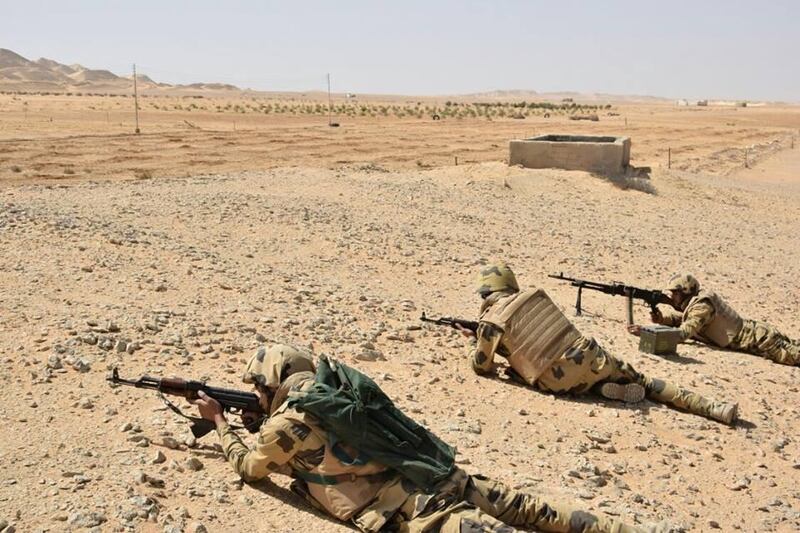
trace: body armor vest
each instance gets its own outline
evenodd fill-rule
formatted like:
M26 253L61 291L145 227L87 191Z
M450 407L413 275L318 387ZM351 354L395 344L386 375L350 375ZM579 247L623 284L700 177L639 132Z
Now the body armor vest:
M549 297L543 289L532 289L502 298L486 310L480 320L491 324L503 330L502 343L508 353L509 365L531 386L581 335Z
M688 304L683 317L684 321L688 316L688 311L694 303L705 301L712 305L715 310L714 317L710 323L699 332L701 338L720 347L727 347L741 330L743 326L743 320L737 312L725 302L714 292L701 290Z

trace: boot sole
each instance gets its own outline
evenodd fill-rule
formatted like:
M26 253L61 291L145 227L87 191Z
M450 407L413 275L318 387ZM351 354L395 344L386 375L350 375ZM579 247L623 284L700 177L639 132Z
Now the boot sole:
M645 396L645 391L644 387L637 383L622 384L614 383L604 383L601 387L600 394L607 399L618 400L627 403L637 403L642 401Z

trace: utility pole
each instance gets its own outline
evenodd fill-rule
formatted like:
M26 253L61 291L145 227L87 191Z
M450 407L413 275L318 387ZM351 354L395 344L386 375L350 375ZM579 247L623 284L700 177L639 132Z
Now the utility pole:
M136 66L134 62L133 67L133 75L134 89L135 111L135 133L138 134L140 133L139 122L139 111L138 100L137 81Z
M329 122L329 126L333 125L332 124L332 113L331 96L331 92L330 75L328 72L327 77L328 99L328 108Z

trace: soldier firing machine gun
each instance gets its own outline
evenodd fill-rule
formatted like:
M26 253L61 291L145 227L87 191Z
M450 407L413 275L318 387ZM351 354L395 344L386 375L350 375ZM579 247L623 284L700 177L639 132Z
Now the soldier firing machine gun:
M647 303L654 313L657 309L657 304L661 303L668 304L670 301L668 296L658 290L644 289L615 282L608 284L567 277L562 273L549 275L548 277L565 281L569 281L571 285L578 288L576 304L575 305L577 317L582 314L582 291L584 288L594 290L612 295L621 295L626 297L627 301L627 316L628 324L633 324L633 299L641 300Z
M252 433L257 432L261 424L268 416L261 406L257 394L230 389L211 387L201 381L187 380L180 378L158 378L145 375L136 380L127 380L119 377L118 369L114 368L107 379L112 385L126 385L146 389L156 390L161 398L172 411L192 422L191 431L196 438L200 438L215 429L215 424L202 418L189 416L185 414L174 404L163 395L181 396L189 400L197 399L200 391L219 402L225 412L242 415L246 413L257 415L257 418L243 418L244 426L230 426L235 429L246 429Z

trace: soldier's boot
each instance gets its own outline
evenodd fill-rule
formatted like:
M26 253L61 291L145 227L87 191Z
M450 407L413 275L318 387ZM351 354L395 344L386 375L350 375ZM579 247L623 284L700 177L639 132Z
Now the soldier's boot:
M601 384L599 392L602 396L608 399L623 401L627 403L637 403L642 401L645 396L645 388L638 383L631 383L623 384L611 382Z
M734 403L713 401L708 417L721 422L727 425L734 425L737 418L738 410L738 404Z
M711 400L703 396L670 383L657 379L651 379L646 388L648 398L658 402L667 404L683 410L721 422L727 425L731 425L735 423L739 404Z

